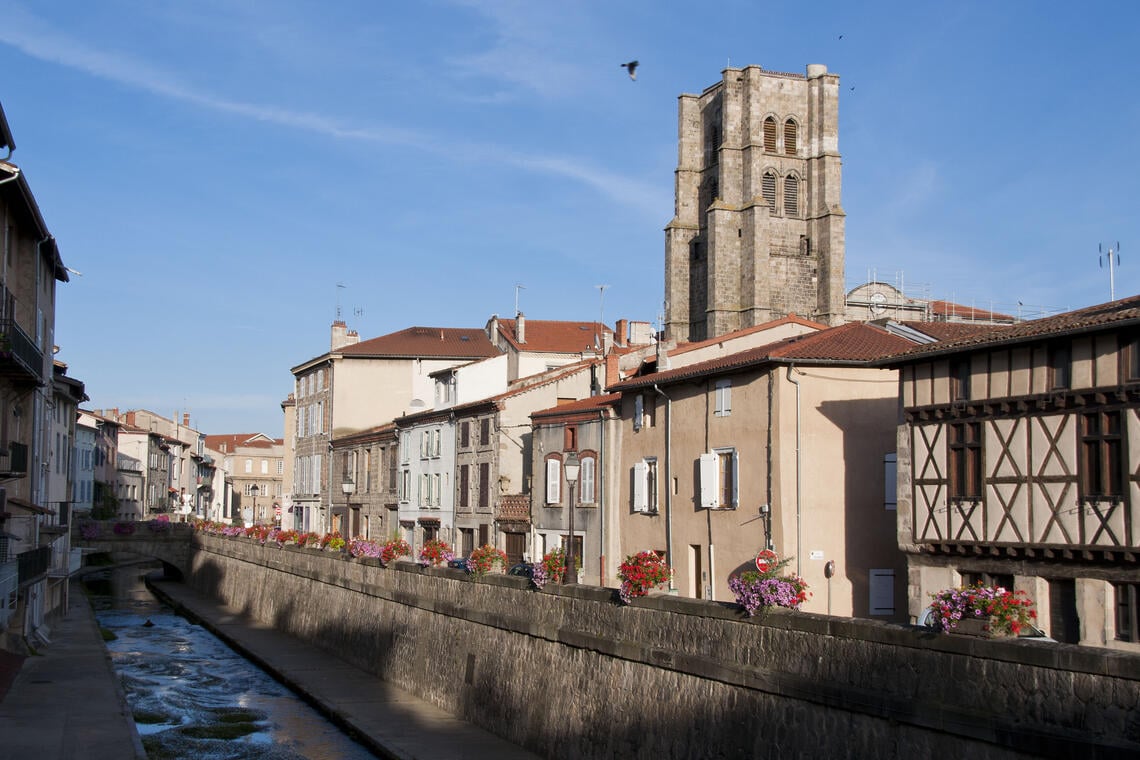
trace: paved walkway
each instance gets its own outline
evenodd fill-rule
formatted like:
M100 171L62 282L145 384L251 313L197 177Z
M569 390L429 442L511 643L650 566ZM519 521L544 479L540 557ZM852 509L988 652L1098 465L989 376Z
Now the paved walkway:
M382 758L429 758L435 760L493 758L497 760L535 760L540 757L446 712L389 683L368 674L334 656L242 615L239 609L224 607L180 583L152 579L150 585L167 603L191 617L294 690L306 695L308 700Z
M51 627L51 644L24 660L18 670L13 669L6 693L0 684L0 760L138 760L146 757L119 680L114 671L90 604L78 586L72 585L68 612Z

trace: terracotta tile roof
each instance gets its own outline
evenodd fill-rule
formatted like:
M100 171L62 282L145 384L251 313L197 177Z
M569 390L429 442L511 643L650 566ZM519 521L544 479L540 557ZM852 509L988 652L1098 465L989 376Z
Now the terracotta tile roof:
M478 358L494 356L499 353L481 328L449 328L416 326L341 348L338 352L344 356L371 357L429 357L452 358Z
M759 325L734 331L701 341L684 343L680 344L669 355L680 354L724 342L731 339L774 328L786 324L796 324L820 330L826 329L826 325L814 322L800 317L793 314Z
M238 448L271 448L275 445L283 445L283 439L272 440L259 433L247 433L245 434L228 434L206 435L205 440L205 446L213 450L225 453L234 451Z
M611 329L597 322L557 321L525 319L524 326L525 343L518 343L516 329L517 325L515 320L499 320L498 326L500 334L516 350L534 352L567 353L577 354L587 350L593 350L596 336L600 337L614 334Z
M940 318L958 318L969 321L983 321L994 320L1012 322L1015 318L1011 316L989 310L971 307L944 300L933 300L928 302L931 313Z
M951 341L975 335L981 332L997 329L1002 329L1006 327L967 322L934 322L902 321L901 324L923 333L940 341Z
M915 359L986 347L1006 345L1095 331L1116 326L1140 324L1140 295L1139 295L1052 316L989 329L955 339L903 350L879 363L885 366L897 365Z
M906 339L892 334L875 325L864 323L849 323L844 325L790 338L766 345L673 370L667 370L634 378L613 385L606 390L627 390L664 382L675 382L698 376L711 375L771 363L797 363L864 364L899 352L914 343Z
M621 397L619 393L609 393L561 404L547 409L535 411L531 415L532 419L538 419L573 414L594 412L613 405L619 401Z

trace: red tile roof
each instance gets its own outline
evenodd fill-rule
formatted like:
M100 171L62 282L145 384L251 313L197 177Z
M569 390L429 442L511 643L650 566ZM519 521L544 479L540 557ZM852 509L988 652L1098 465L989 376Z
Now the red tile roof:
M672 355L679 354L724 342L731 339L746 336L750 334L770 329L786 324L796 324L820 330L826 329L826 325L814 322L800 317L794 313L763 324L734 331L701 341L682 343L669 353Z
M516 350L522 351L578 354L584 351L593 351L596 337L604 342L604 336L613 334L613 330L598 322L557 321L525 319L524 326L525 343L517 342L516 321L508 319L498 321L499 332L508 343Z
M981 332L998 329L1004 329L1005 326L999 326L967 322L932 322L902 321L901 324L923 333L940 341L946 341L955 340L975 335Z
M422 357L457 358L478 358L494 356L500 353L491 343L481 328L449 328L416 326L340 348L338 352L344 356L367 357L394 357L399 358Z
M226 434L206 435L205 440L205 446L212 450L222 452L232 452L239 448L270 448L275 445L283 445L283 439L271 440L259 433L248 433L246 434Z
M621 399L620 393L609 393L602 395L594 396L561 404L550 408L533 412L530 417L536 420L549 417L595 412L606 407L613 405Z
M1012 322L1015 318L1011 316L989 310L971 307L944 300L933 300L928 302L931 313L941 318L958 318L969 321L985 321L994 320L1006 322Z
M666 382L675 382L699 376L715 374L752 367L767 363L792 363L797 362L857 365L897 353L914 344L907 339L891 334L879 327L868 323L849 323L844 325L790 338L763 346L735 353L674 370L666 370L613 384L608 390L626 390Z
M1113 327L1140 324L1140 295L1138 295L1061 314L1006 326L999 326L952 340L906 349L880 363L886 366L897 365L911 360L985 347L1006 345L1096 331Z

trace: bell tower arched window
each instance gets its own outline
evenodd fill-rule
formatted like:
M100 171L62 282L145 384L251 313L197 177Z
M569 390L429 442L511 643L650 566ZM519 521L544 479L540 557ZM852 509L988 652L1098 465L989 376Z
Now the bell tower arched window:
M774 153L777 149L777 125L776 120L770 116L764 120L763 127L763 142L765 151Z
M784 212L786 216L799 217L799 179L794 175L788 175L784 181Z
M793 119L788 119L784 124L784 151L786 155L795 156L797 152L798 125Z

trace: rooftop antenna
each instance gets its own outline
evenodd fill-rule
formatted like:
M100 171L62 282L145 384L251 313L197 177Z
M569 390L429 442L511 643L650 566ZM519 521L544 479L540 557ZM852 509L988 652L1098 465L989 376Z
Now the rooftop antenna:
M1098 244L1099 257L1100 267L1104 267L1106 257L1110 276L1110 301L1115 301L1114 266L1120 266L1120 260L1119 253L1121 244L1117 241L1114 249L1110 244L1106 252L1104 244Z
M516 283L515 288L515 314L516 316L520 313L519 308L519 292L521 289L525 289L525 286L520 283Z
M344 283L340 282L336 282L336 319L339 321L342 315L341 311L340 298L340 290L347 287Z
M610 285L597 285L596 287L599 291L600 295L598 328L595 335L595 349L601 349L603 342L602 338L603 326L604 292Z

